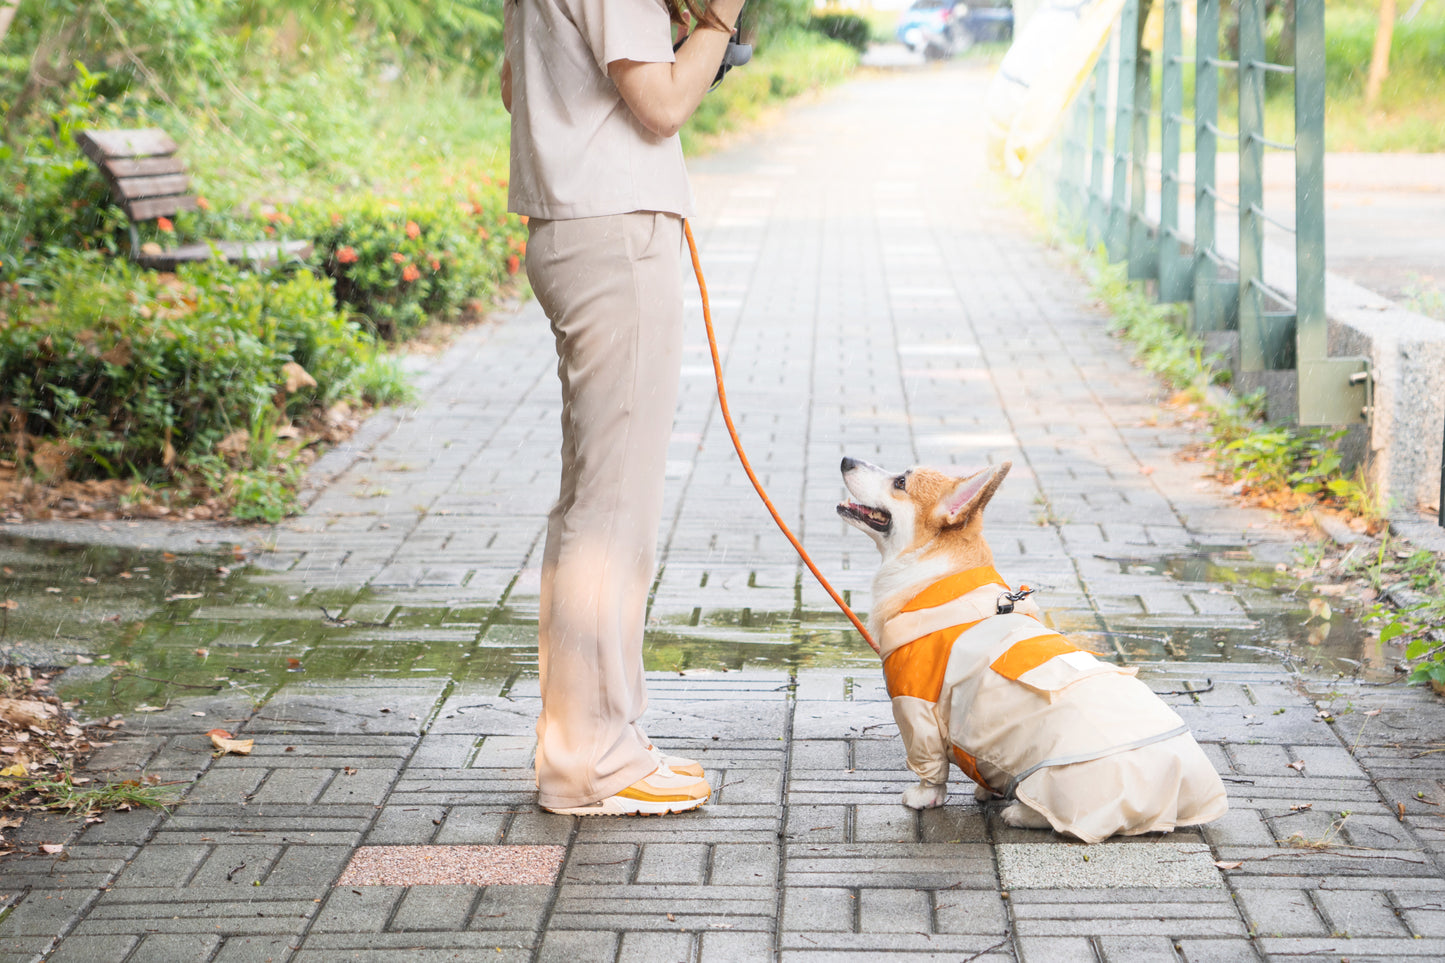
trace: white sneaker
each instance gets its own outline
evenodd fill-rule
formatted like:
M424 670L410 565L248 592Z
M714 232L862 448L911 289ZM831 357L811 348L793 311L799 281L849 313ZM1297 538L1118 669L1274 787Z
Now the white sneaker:
M685 775L700 779L705 778L705 772L701 764L694 760L665 754L654 745L649 744L647 748L651 752L659 767L665 767L680 775Z
M542 807L553 813L578 816L597 815L636 815L678 813L698 808L710 797L710 786L705 780L659 768L650 775L613 795L591 804L572 807Z

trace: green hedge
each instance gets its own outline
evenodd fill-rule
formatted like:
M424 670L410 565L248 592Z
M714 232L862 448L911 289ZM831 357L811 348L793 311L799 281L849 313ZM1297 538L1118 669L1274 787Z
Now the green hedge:
M861 15L850 13L822 13L813 15L809 23L809 28L833 40L846 44L861 53L866 53L871 39L872 27L869 21Z
M376 359L370 339L336 310L329 280L301 271L285 277L245 274L216 263L184 267L175 275L134 270L125 262L91 254L62 253L48 269L45 300L14 284L0 288L0 403L11 415L3 443L12 458L33 457L38 444L51 443L67 456L62 468L53 463L24 466L77 479L119 477L160 483L217 454L220 443L230 437L233 465L260 468L269 463L276 429L327 403L364 394L365 371Z
M283 230L315 241L314 262L334 281L338 303L369 323L378 334L388 339L403 339L430 319L448 319L462 312L468 304L489 297L504 280L519 273L525 249L525 222L506 212L506 192L497 184L485 183L454 190L443 189L428 196L389 200L365 194L289 208L278 217L296 221Z

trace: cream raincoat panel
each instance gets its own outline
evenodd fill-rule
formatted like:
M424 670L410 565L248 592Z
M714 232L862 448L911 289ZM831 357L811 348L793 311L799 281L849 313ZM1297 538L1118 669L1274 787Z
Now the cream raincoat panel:
M1012 614L997 614L997 603L1007 588L991 567L955 574L927 588L882 628L881 652L894 714L907 749L908 765L925 784L946 783L950 759L975 781L997 793L1015 797L1046 816L1054 828L1093 843L1113 835L1163 832L1220 818L1228 807L1222 782L1179 716L1133 675L1137 671L1101 661L1038 622L1032 603L1018 604Z

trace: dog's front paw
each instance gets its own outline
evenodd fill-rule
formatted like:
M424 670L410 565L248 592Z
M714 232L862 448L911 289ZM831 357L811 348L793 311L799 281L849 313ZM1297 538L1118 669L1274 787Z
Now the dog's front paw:
M932 785L924 783L920 783L906 789L901 797L905 806L917 810L935 808L943 805L947 795L947 784Z

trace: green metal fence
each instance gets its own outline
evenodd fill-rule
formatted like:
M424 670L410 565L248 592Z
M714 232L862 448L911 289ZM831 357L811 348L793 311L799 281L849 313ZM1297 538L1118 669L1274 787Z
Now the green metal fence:
M1088 245L1104 244L1111 261L1126 261L1130 278L1156 281L1160 301L1189 302L1195 332L1237 332L1239 372L1297 371L1297 422L1306 425L1347 425L1368 421L1370 381L1366 359L1329 356L1325 310L1323 139L1325 115L1324 0L1295 0L1293 65L1266 60L1265 0L1241 0L1229 7L1234 21L1221 31L1221 0L1198 0L1193 56L1185 54L1184 0L1127 0L1112 40L1077 99L1061 145L1060 211L1084 232ZM1264 209L1264 160L1266 150L1293 152L1295 196L1293 224ZM1266 281L1264 235L1266 222L1293 236L1295 259L1294 297L1289 298ZM1270 140L1265 131L1266 77L1272 73L1292 78L1294 96L1293 141ZM1191 126L1195 145L1193 230L1181 229L1181 140ZM1238 195L1229 198L1218 190L1216 172L1220 143L1238 147ZM1151 1L1162 3L1158 106L1154 103L1155 54L1143 41ZM1237 258L1222 253L1217 228L1221 205L1238 212ZM1238 99L1236 131L1220 128L1221 79L1232 75ZM1158 169L1151 168L1150 131L1156 117L1160 134ZM1158 173L1158 218L1150 215L1149 175ZM1238 36L1234 59L1221 58L1221 34ZM1184 90L1192 77L1194 92L1192 117L1184 112Z

